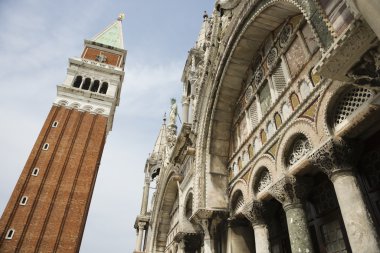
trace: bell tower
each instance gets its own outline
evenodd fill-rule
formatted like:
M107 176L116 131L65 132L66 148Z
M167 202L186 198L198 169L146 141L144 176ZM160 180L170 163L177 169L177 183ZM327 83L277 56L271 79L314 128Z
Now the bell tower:
M127 52L123 45L122 22L125 15L121 14L116 21L91 40L85 40L83 54L78 58L70 58L66 77L63 83L57 85L57 95L13 192L0 221L0 252L79 252L82 237L105 141L108 133L112 128L115 109L119 104L120 94L124 77L124 66Z

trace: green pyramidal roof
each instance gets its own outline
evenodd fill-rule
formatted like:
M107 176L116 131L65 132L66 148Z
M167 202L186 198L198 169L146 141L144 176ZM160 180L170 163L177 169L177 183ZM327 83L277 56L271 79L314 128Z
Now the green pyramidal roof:
M92 41L117 48L124 49L123 37L122 28L122 22L123 16L121 15L114 23L107 27L104 31L97 35L92 39Z

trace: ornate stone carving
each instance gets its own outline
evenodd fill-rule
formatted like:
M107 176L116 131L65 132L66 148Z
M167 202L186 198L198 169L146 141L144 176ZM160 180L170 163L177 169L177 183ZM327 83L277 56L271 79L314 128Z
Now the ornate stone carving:
M254 82L257 87L261 82L263 80L264 74L263 69L260 67L259 67L256 72L254 78Z
M310 178L294 176L285 176L279 180L268 189L268 192L285 207L291 205L301 204L302 200L306 197L309 192L312 181L312 179Z
M276 60L278 57L278 53L276 48L274 46L269 52L267 58L267 65L268 67L272 67L276 61Z
M291 24L287 24L282 30L279 38L280 46L282 48L286 46L293 31L292 25Z
M306 137L302 137L295 140L291 151L288 158L288 164L291 165L295 164L298 161L304 156L308 153L309 153L312 148L312 147L309 141Z
M376 87L380 88L380 46L371 49L364 54L358 63L351 68L347 74L348 77L352 79L354 84L359 86L372 87Z
M252 98L253 94L253 90L252 86L249 86L246 91L245 96L245 100L247 104Z
M330 177L336 172L345 171L350 171L352 168L352 166L356 159L356 156L353 149L352 144L346 141L341 138L335 138L331 139L321 146L318 150L308 156L312 164L322 170L326 174Z
M262 191L272 183L272 179L270 174L268 170L266 169L264 169L264 170L260 172L257 183L256 182L255 188L256 194Z
M262 224L264 221L263 214L264 210L263 203L259 201L253 200L251 200L246 204L242 210L242 214L252 223L252 225Z

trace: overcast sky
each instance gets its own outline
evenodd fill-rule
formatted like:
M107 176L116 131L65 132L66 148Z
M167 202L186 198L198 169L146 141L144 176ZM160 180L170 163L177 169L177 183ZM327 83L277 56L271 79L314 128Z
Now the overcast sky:
M120 105L117 109L112 132L108 136L98 176L81 248L81 253L133 252L136 236L133 224L140 209L143 181L143 171L146 159L152 148L162 122L162 115L169 110L171 97L176 97L179 103L182 87L180 80L188 51L195 44L202 21L203 10L211 11L214 4L213 0L79 0L52 1L48 0L0 0L0 85L1 89L0 110L2 117L0 129L0 212L2 213L56 95L56 86L65 79L68 58L81 55L83 48L83 40L92 38L114 21L120 12L125 12L126 18L123 22L125 47L128 51L125 70L125 76Z

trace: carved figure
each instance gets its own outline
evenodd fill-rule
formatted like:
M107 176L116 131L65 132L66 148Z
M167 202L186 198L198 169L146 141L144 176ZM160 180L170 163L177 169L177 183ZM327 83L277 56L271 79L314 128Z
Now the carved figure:
M172 98L171 101L171 108L169 116L169 126L172 125L176 125L176 120L178 113L177 108L176 99Z

